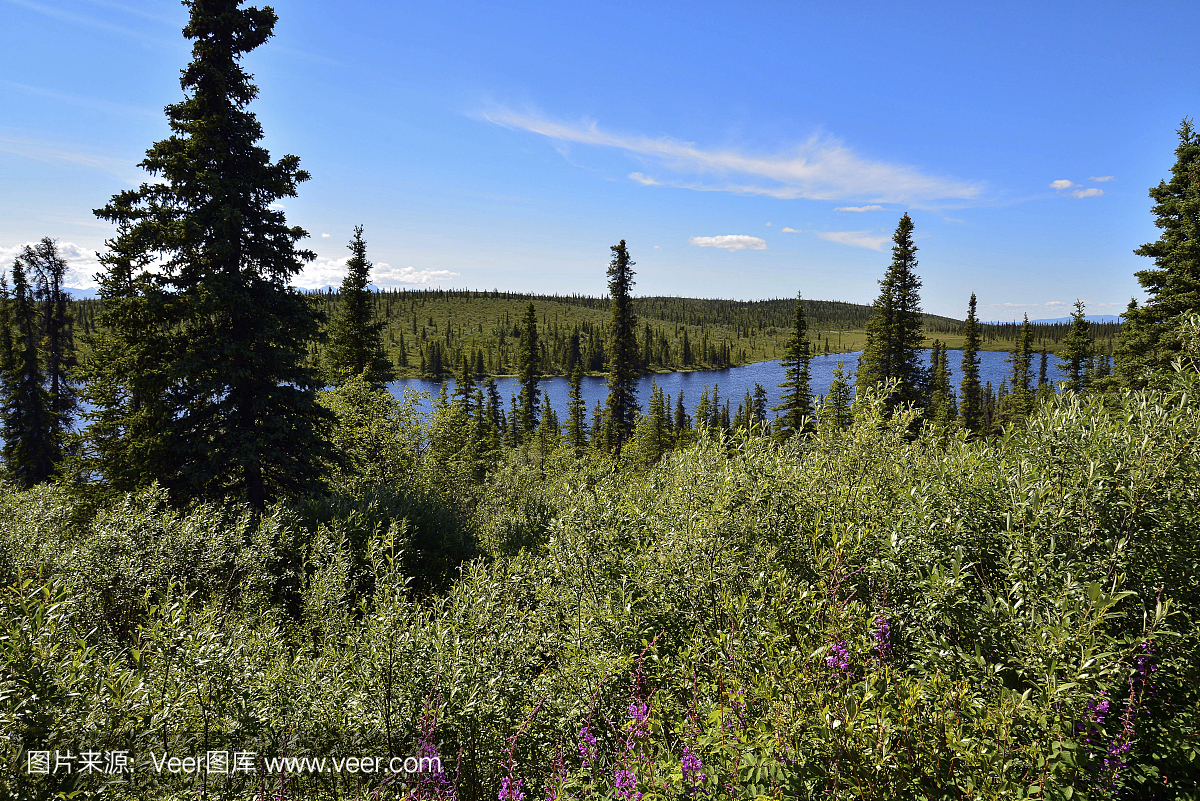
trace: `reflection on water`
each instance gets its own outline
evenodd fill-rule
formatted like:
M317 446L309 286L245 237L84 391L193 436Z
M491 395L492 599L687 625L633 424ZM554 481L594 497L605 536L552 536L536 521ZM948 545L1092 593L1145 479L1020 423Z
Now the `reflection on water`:
M730 399L733 411L749 391L752 395L756 383L766 388L771 406L778 404L781 392L778 386L784 379L784 369L777 360L720 370L650 374L639 379L637 390L643 412L654 382L674 401L682 393L689 412L693 414L703 389L718 387L721 399ZM822 395L828 392L836 365L841 360L848 380L852 382L860 352L846 354L814 356L811 363L811 384L814 395ZM1010 373L1009 352L981 351L980 356L981 383L991 382L995 386ZM549 400L561 420L566 420L568 399L568 378L552 377L539 382L544 398ZM582 390L589 417L597 401L605 402L608 394L606 378L584 376ZM399 395L405 388L426 391L433 397L440 391L440 383L422 379L404 379L388 385L393 394ZM515 376L495 379L507 407L509 396L518 394L519 384ZM961 379L961 350L948 352L952 384L956 390ZM1052 381L1059 379L1051 358L1050 377ZM431 405L427 398L419 407L427 412ZM449 380L447 390L452 393L456 382ZM1035 353L1034 367L1036 375L1037 361ZM929 351L925 351L927 363Z

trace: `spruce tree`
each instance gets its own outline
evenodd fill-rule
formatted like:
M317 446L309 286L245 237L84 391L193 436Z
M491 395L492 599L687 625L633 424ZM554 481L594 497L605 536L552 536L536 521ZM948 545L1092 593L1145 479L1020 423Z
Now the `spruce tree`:
M534 435L539 417L539 403L540 391L538 385L541 375L541 355L538 335L536 310L532 302L527 308L522 322L518 358L518 374L520 386L520 400L518 422L521 439L526 439Z
M1179 315L1200 309L1200 134L1193 126L1192 120L1185 118L1178 130L1179 144L1175 150L1176 160L1170 181L1162 181L1148 193L1155 202L1152 208L1156 226L1163 230L1159 239L1135 250L1135 254L1152 258L1156 266L1135 273L1149 297L1140 307L1132 303L1123 316L1126 322L1121 331L1121 345L1117 350L1119 362L1116 372L1129 387L1146 386L1151 371L1168 369L1182 345L1173 328Z
M822 406L823 424L830 425L839 430L847 429L852 421L852 413L853 391L845 375L843 362L839 361L834 370L830 388Z
M943 426L951 424L957 418L957 408L950 379L946 344L936 340L932 350L932 361L929 400L925 413L926 419Z
M1090 324L1086 319L1083 302L1078 299L1075 303L1075 310L1072 315L1072 323L1070 331L1058 347L1057 356L1061 359L1057 369L1067 377L1067 388L1078 393L1082 392L1087 388L1088 366L1092 356L1092 341L1090 331Z
M14 332L15 338L6 348L7 369L4 378L5 391L0 410L4 442L3 453L8 475L18 487L27 488L49 480L61 455L61 446L53 437L51 398L46 386L40 351L41 330L35 295L29 282L24 260L19 256L12 266L13 284L12 298L4 298L4 317L11 319L12 328L4 331L5 340Z
M582 361L576 360L570 377L569 388L568 416L566 432L566 439L574 450L577 457L582 456L587 444L588 435L586 417L587 409L582 393L582 380L583 376Z
M631 290L634 284L632 267L634 263L629 256L625 241L621 240L618 245L611 246L612 256L608 270L610 305L608 363L608 385L606 446L618 455L623 445L633 434L639 409L636 397L636 382L640 372L636 334L637 317L632 310Z
M960 385L961 415L964 428L969 432L978 433L986 429L983 410L983 395L980 383L980 359L978 354L980 343L977 315L977 297L972 293L969 303L968 315L964 327L964 340L961 367L963 375Z
M311 489L331 456L327 438L333 416L316 403L317 380L305 363L308 343L318 334L319 314L290 281L315 254L295 247L307 232L287 225L282 211L271 207L309 177L290 154L275 163L258 143L264 134L254 115L245 109L258 92L239 62L270 37L277 18L271 8L240 8L240 0L187 0L190 16L183 35L193 41L193 59L181 76L185 99L166 108L173 135L153 145L140 165L158 180L118 194L96 215L118 225L117 237L109 243L108 274L102 285L110 325L107 353L128 345L135 358L108 363L94 356L90 371L100 404L91 419L100 425L96 467L107 476L144 481L148 472L180 498L240 496L260 511L272 496ZM144 268L156 260L154 273Z
M371 263L367 259L362 225L355 227L353 237L348 246L352 254L346 265L347 272L343 280L339 295L339 304L328 326L328 344L325 356L325 364L333 379L340 382L349 376L356 376L366 372L367 380L374 384L382 384L395 379L395 374L384 350L382 338L383 321L374 321L372 297L369 290Z
M866 328L867 339L859 365L857 383L859 387L866 387L893 379L898 381L897 391L888 399L889 409L903 403L920 403L924 400L927 384L919 353L924 341L922 330L923 321L919 293L922 283L915 273L917 249L912 239L913 224L907 212L901 219L893 238L892 262L884 278L880 282L881 292L874 304L874 310Z
M798 293L793 315L793 324L791 334L785 346L785 354L780 364L785 367L785 381L778 386L783 390L780 404L772 408L781 413L776 420L776 428L781 436L786 437L802 433L810 427L815 412L810 384L810 374L811 350L807 335L808 324L802 297Z

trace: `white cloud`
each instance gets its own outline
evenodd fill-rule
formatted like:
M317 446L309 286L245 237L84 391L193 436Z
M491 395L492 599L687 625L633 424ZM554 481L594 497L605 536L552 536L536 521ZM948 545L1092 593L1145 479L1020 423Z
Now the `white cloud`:
M760 238L747 235L721 235L708 237L692 237L688 240L690 245L701 247L714 247L730 251L734 251L743 249L762 250L767 248L765 241Z
M1077 198L1095 197L1104 195L1104 190L1094 187L1084 189L1079 189L1073 192L1072 195Z
M709 149L675 139L613 134L601 131L595 123L580 125L557 123L535 115L500 109L485 115L488 120L505 127L530 131L554 140L620 149L640 159L652 160L668 171L688 175L742 176L741 179L709 184L692 181L661 181L636 171L628 177L644 185L662 185L696 190L766 195L786 199L804 198L825 200L860 199L891 203L924 203L975 198L981 193L983 185L926 175L915 168L860 157L835 138L814 136L783 153L749 154L731 149Z
M1048 185L1055 190L1065 190L1076 186L1078 185L1066 179L1061 179L1053 181Z
M796 229L789 227L784 227L780 232L787 233L797 233L802 232Z
M324 238L329 238L331 235L328 233L321 233L321 237Z
M660 246L654 244L653 249L660 249Z
M883 244L891 240L891 236L870 231L836 231L832 232L816 232L820 238L837 243L879 251L883 250Z
M768 222L764 225L767 227L772 227L773 225L773 223L772 222Z
M433 269L417 270L412 267L395 268L386 263L374 263L371 272L371 283L377 286L387 286L399 284L435 284L444 282L460 274L447 270L437 270ZM339 287L346 273L345 266L349 257L333 259L319 257L307 265L293 280L294 285L306 288L318 288L328 286Z
M1088 179L1093 182L1106 182L1110 181L1115 180L1115 176L1108 175L1110 176L1093 176Z
M884 206L875 204L860 206L850 206L838 207L834 209L835 211L850 212L863 212L883 210Z
M102 270L96 252L70 242L56 242L58 255L67 263L65 286L78 289L87 289L97 287L94 275ZM0 271L10 275L12 262L24 249L26 245L37 246L33 241L9 247L0 245Z

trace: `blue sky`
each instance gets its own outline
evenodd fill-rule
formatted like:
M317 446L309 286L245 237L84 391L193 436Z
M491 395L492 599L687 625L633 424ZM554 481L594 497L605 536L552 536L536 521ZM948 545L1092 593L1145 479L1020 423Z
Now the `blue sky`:
M1118 313L1140 290L1133 273L1149 264L1131 250L1157 237L1146 189L1169 174L1180 119L1200 113L1200 4L1192 2L967 4L697 3L321 3L281 0L275 38L246 59L261 93L254 105L274 157L293 152L314 178L283 206L321 257L296 282L307 287L339 283L353 225L363 224L378 286L433 286L604 295L609 246L624 238L636 263L638 293L751 299L795 295L869 303L890 260L890 236L906 210L914 220L925 310L961 318L973 290L987 319L1060 317L1081 297L1092 314ZM88 287L109 228L90 214L114 193L146 179L135 166L150 143L168 134L162 107L181 98L178 76L191 51L181 34L186 8L161 0L0 0L0 259L41 236L54 236L71 259L75 286Z

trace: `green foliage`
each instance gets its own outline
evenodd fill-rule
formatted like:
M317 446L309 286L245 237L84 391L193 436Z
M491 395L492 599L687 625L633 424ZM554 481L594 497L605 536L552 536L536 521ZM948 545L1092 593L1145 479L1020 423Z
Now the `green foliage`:
M494 797L503 777L521 778L527 794L558 786L567 797L611 797L618 774L646 794L724 797L1108 797L1183 792L1195 770L1200 648L1197 512L1200 506L1200 380L1189 362L1166 389L1104 397L1057 395L997 441L977 441L935 430L913 436L915 411L889 413L880 393L860 392L848 428L821 425L806 439L699 433L693 445L635 465L636 437L623 464L564 445L545 454L513 449L481 474L461 404L442 399L427 422L359 377L322 396L347 459L331 468L331 495L255 519L248 506L173 509L161 488L122 498L81 523L77 498L52 484L0 496L0 576L7 585L0 635L0 733L6 745L5 793L27 799L96 788L88 776L30 777L20 771L25 749L131 748L142 753L241 744L270 755L412 754L421 742L435 743L462 798ZM381 789L385 775L292 774L284 777L293 793L330 798ZM186 781L144 771L111 798L157 797L197 790ZM437 533L477 537L486 559L454 562L451 540L441 543L440 585L428 579ZM209 779L211 797L240 797L260 787L256 776ZM578 761L584 726L596 738L594 768ZM702 762L703 779L680 763L688 752ZM1125 764L1104 766L1112 746ZM1180 348L1200 361L1191 339Z

